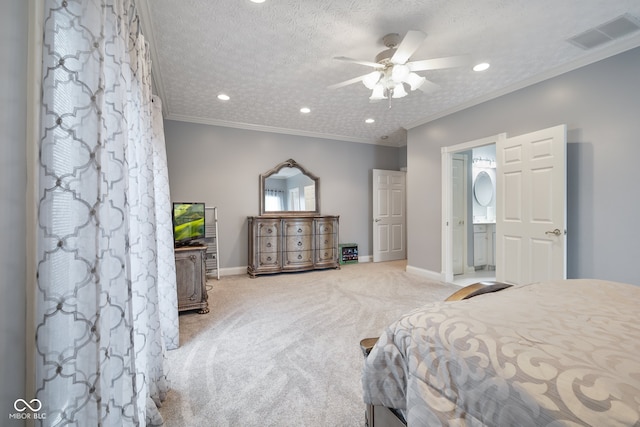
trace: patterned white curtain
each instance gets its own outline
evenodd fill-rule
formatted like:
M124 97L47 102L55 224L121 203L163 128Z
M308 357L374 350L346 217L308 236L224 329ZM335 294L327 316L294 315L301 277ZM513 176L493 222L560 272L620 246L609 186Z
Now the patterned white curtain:
M168 390L165 368L165 349L178 346L176 289L165 151L159 100L152 101L149 57L136 14L134 0L44 0L42 111L39 176L38 231L38 287L36 305L36 395L46 416L41 425L99 426L162 425L162 419L157 408Z
M280 190L270 189L265 189L265 211L283 211L285 204L285 195L284 191Z

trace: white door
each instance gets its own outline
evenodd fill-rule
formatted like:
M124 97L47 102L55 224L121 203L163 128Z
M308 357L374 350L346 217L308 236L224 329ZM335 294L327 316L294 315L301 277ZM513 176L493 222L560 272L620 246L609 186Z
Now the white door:
M310 211L314 211L316 210L315 203L315 185L311 185L307 186L304 186L304 199L305 205L303 210Z
M555 127L511 138L500 139L497 143L497 163L496 268L496 280L516 284L522 284L551 279L566 279L566 125L560 125Z
M406 259L406 215L405 211L406 175L404 171L390 171L373 169L373 262Z
M452 257L452 269L454 275L463 274L465 270L466 234L466 165L465 156L461 155L454 155L452 159Z
M299 211L300 209L300 205L299 188L295 187L297 188L290 188L289 191L289 210L295 211Z

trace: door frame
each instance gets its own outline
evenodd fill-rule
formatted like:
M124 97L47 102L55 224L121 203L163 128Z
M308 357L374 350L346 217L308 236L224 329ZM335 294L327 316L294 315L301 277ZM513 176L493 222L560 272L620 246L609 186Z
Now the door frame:
M495 135L451 146L441 147L442 194L442 200L441 263L441 280L449 283L453 281L453 231L451 226L452 222L452 163L453 155L462 152L488 145L498 144L499 141L506 139L506 132Z

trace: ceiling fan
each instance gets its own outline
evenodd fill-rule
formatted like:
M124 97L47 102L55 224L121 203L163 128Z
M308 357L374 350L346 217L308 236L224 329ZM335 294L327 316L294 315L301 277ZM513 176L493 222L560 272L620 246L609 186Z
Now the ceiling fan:
M358 60L341 56L333 59L355 63L376 68L373 72L329 86L330 89L339 88L362 81L365 86L373 92L370 97L372 101L395 98L401 98L407 95L405 83L411 91L418 89L428 93L438 89L438 85L417 74L416 71L423 71L457 67L469 64L468 56L455 56L414 61L408 62L412 55L426 39L426 34L416 30L410 30L400 42L400 35L395 33L384 36L383 43L388 48L377 55L374 62Z

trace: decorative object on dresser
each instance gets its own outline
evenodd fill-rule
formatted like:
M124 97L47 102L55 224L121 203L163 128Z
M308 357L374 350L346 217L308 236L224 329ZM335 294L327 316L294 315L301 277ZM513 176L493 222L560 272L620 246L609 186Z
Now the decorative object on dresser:
M329 268L340 268L338 244L339 217L334 215L320 215L319 179L294 160L289 159L259 176L259 196L260 216L248 216L248 272L252 277L261 274L292 272Z
M176 273L178 300L178 311L198 309L200 314L205 314L209 312L208 303L208 297L206 289L206 274L205 259L207 250L207 246L184 246L175 249Z

